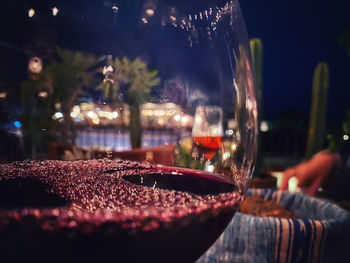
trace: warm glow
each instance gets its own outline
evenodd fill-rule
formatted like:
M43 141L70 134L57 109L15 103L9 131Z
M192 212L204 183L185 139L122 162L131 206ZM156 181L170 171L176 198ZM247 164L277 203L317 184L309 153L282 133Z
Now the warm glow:
M143 18L141 19L143 23L147 24L148 22L149 21L145 18Z
M115 5L113 5L112 8L113 11L117 13L119 11L119 7Z
M190 119L186 116L183 116L181 119L181 123L183 124L187 124L189 120Z
M298 182L299 182L298 178L294 177L293 177L289 179L288 182L288 191L292 193L296 192L300 192L300 188L298 186Z
M0 99L5 99L7 97L7 93L5 92L1 92L0 95Z
M100 124L100 120L97 116L96 118L92 119L92 123L96 125Z
M153 16L155 12L154 11L153 9L148 9L147 8L146 13L148 16Z
M198 116L195 118L195 122L199 123L202 122L202 118L199 116Z
M88 103L83 103L81 104L81 108L83 111L87 111L92 109L93 107L93 105Z
M59 11L57 7L53 7L55 8L52 8L52 12L53 16L56 16L57 15Z
M53 116L52 118L55 120L56 120L60 119L64 117L63 113L59 112L56 112Z
M35 14L35 10L34 9L30 9L29 11L28 9L28 15L30 18L34 16Z
M176 21L176 17L172 15L171 14L170 19L173 23L174 22Z
M279 171L273 171L270 173L273 177L277 178L277 182L276 185L278 189L281 186L283 177L283 173Z
M160 125L164 125L164 118L159 118L158 121L159 126Z
M178 114L177 114L173 117L175 121L180 121L181 120L181 116Z
M95 112L91 111L90 110L87 114L88 117L92 119L94 119L98 118L97 114Z
M237 149L237 146L234 142L231 146L231 150L234 151L238 150Z
M214 165L208 165L205 170L209 172L214 172L214 167L215 169Z
M260 128L261 131L263 132L267 132L269 130L268 123L265 121L261 121Z
M43 67L42 66L42 61L41 59L37 57L32 57L34 58L31 58L29 62L28 69L31 73L38 74L41 72Z
M112 113L112 117L116 119L116 117L117 119L119 115L118 112L116 112L116 111Z
M152 110L143 110L142 113L145 117L146 116L150 117L154 115L154 111Z
M112 73L114 70L112 66L110 64L109 66L105 66L103 69L103 74L105 75L109 73Z
M226 159L230 158L231 155L230 152L227 152L223 154L223 160L228 160Z
M48 97L48 92L46 91L42 91L38 93L38 95L40 98L44 98L43 99Z
M73 106L73 107L72 111L76 113L80 113L80 107L77 105Z
M154 113L155 116L165 116L165 111L163 110L155 110Z

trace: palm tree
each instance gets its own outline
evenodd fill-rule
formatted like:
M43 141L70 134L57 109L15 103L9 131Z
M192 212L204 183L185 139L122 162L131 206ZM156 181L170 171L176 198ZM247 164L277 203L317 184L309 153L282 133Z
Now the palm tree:
M139 58L132 60L125 58L121 59L117 58L113 61L110 62L115 70L108 75L109 81L104 81L97 89L102 90L105 97L115 104L121 103L120 91L123 86L127 88L126 93L125 102L129 105L130 113L130 121L129 123L130 137L132 148L140 148L141 144L141 136L142 134L140 116L140 105L144 103L151 98L150 95L152 88L160 83L160 78L157 77L159 71L155 70L150 71L147 67L147 64Z
M97 59L94 55L89 53L77 52L64 49L58 49L57 52L61 61L54 61L47 67L46 72L50 77L49 83L52 84L52 96L55 103L58 102L61 104L61 108L64 118L63 138L70 138L69 143L74 144L74 136L69 135L72 130L72 121L70 115L71 110L78 98L78 96L84 94L83 88L91 85L95 78L95 73L92 69L96 64Z
M51 118L55 110L55 106L59 103L63 116L63 130L60 137L63 143L69 144L73 144L74 140L73 123L70 116L71 109L77 101L79 95L84 93L83 88L91 85L95 78L95 72L91 69L97 64L97 59L93 54L59 48L57 48L57 59L51 61L47 67L45 67L41 73L23 83L21 88L22 94L22 102L28 117L28 111L33 117L33 100L37 100L37 96L38 92L43 91L47 92L47 97L40 109L36 110L40 116L48 122L52 122ZM35 125L33 122L31 126Z

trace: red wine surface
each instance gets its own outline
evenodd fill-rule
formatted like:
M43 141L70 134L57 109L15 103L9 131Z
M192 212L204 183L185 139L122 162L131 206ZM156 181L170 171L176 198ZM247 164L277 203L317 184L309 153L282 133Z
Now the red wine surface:
M216 239L225 228L242 201L242 195L238 192L234 182L229 179L211 173L172 167L163 167L117 160L92 160L75 162L53 161L35 162L29 161L0 166L0 247L4 258L9 257L11 262L22 262L26 258L33 259L37 262L44 262L49 258L51 262L108 262L116 256L123 262L151 261L156 262L192 262L202 254ZM22 253L16 253L19 249Z

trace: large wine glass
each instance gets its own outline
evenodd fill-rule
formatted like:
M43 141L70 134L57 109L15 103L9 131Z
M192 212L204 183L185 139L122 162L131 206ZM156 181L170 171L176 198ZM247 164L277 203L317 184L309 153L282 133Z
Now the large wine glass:
M142 230L132 230L132 219L128 219L128 230L122 224L118 226L123 235L108 237L101 254L132 261L149 260L165 262L178 262L195 261L218 238L242 202L255 165L257 129L257 107L248 37L238 0L143 0L69 1L15 1L5 0L1 9L0 58L0 93L2 137L4 148L1 152L1 162L9 162L26 159L42 160L47 159L79 160L88 159L122 159L153 164L151 172L135 172L122 178L124 186L153 191L155 197L139 208L128 203L114 210L123 215L125 206L136 215L153 217L157 218L157 224ZM113 198L118 199L121 193L115 192ZM112 210L107 203L104 209ZM183 199L176 199L180 192Z

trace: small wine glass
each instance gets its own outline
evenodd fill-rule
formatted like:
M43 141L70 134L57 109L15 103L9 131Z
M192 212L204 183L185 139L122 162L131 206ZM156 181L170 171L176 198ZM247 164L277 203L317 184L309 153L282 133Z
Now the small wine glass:
M223 130L222 109L217 106L198 106L195 113L194 122L192 132L192 136L195 144L200 152L204 153L204 157L210 160L221 147L222 145L222 138L224 134Z

